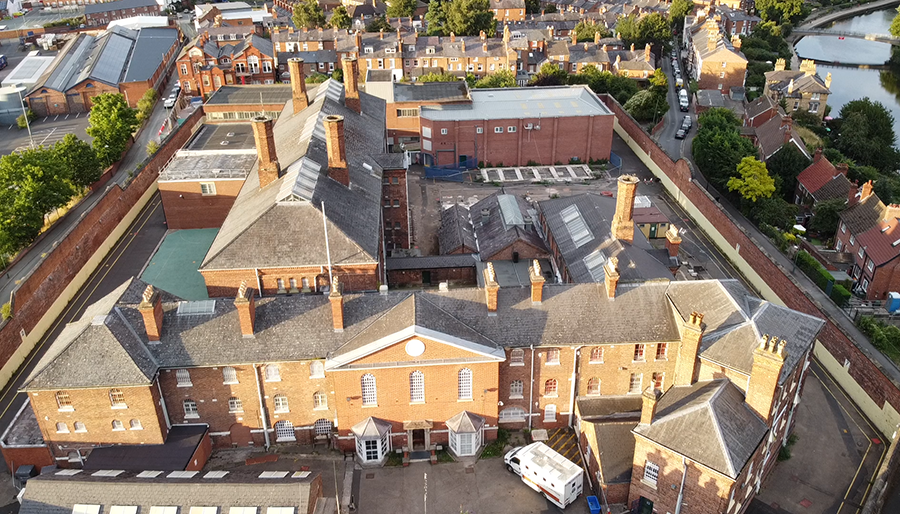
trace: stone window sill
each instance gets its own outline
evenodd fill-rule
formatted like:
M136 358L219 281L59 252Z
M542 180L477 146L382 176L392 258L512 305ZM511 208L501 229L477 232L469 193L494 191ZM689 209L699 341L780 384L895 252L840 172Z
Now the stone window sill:
M128 405L115 405L111 406L111 409L116 410L121 410L129 408L126 406Z
M197 414L187 414L183 417L186 419L199 419L200 416Z
M320 406L322 407L314 407L313 411L327 411L329 407L325 406Z
M60 412L72 412L76 409L73 408L75 407L69 406L65 407L61 407L57 410Z
M510 400L515 399L520 400L524 398L523 395L510 395L509 398Z
M233 381L229 382L223 382L223 385L237 385L240 383L237 381Z
M191 383L180 383L176 385L178 386L176 387L181 388L191 387L194 385Z
M648 480L641 478L641 483L655 490L657 489L657 482L652 482Z
M524 362L520 362L522 363L510 363L509 366L512 367L524 367Z

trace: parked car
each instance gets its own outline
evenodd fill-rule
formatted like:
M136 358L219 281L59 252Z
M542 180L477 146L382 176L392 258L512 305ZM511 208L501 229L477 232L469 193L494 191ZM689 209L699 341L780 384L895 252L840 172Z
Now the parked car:
M689 100L687 92L685 89L679 89L679 107L682 112L687 112L689 108Z
M167 108L173 108L175 105L177 101L177 97L178 97L177 93L172 93L165 99L164 103L164 107Z
M677 139L684 139L686 136L687 132L684 127L682 127L677 130L675 137Z
M689 115L685 115L683 118L682 128L686 129L684 130L688 132L689 132L692 127L692 119Z

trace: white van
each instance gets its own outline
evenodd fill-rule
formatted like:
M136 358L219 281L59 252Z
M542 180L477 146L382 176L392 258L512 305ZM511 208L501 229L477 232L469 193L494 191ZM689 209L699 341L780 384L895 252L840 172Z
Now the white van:
M684 89L679 89L679 107L682 112L687 112L689 108L688 92Z
M563 508L574 502L583 490L583 469L540 441L526 446L513 449L505 455L504 461L508 470L518 474L529 487L545 496L545 498L558 507Z

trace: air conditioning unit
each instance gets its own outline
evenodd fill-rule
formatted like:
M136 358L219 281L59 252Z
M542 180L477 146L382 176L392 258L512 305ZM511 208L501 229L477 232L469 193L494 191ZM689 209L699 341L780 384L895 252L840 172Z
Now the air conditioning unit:
M525 130L532 130L533 126L533 124L529 123L527 124L525 124L524 127Z

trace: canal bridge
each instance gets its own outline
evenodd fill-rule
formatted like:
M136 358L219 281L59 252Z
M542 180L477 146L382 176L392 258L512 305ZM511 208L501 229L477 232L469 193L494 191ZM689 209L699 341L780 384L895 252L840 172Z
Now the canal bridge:
M900 46L900 39L889 34L875 34L856 32L838 31L826 29L812 29L796 29L792 31L792 35L797 37L808 36L830 36L842 38L852 38L891 44L891 45Z

